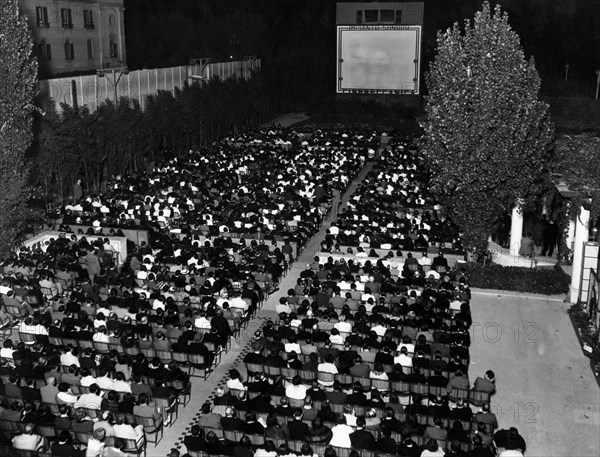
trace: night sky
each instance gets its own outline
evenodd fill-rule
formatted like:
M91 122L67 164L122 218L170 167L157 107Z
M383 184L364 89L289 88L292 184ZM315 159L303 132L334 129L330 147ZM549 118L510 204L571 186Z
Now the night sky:
M291 88L301 94L327 97L333 92L335 77L335 0L125 0L128 62L131 69L186 65L190 58L210 57L214 60L226 60L233 56L256 55L262 59L263 71L267 71L275 86ZM600 66L600 0L501 0L491 4L500 3L508 12L511 26L520 35L526 54L534 56L543 82L543 92L547 95L589 95L595 88L596 77L594 70ZM481 0L425 0L423 55L425 72L434 54L436 32L472 16L481 6ZM565 88L564 73L567 62L569 66L569 84Z

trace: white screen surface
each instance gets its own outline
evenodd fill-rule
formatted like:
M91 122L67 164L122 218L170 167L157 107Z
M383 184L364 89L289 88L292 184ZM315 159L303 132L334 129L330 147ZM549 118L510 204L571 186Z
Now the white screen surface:
M345 92L351 90L398 91L418 93L420 58L420 26L407 26L394 28L387 26L356 27L352 26L338 26L338 92Z

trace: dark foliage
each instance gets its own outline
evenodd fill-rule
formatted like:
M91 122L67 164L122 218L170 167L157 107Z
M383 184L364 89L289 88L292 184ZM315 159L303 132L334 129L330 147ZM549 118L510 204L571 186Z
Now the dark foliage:
M519 267L505 267L498 265L483 266L477 263L468 263L465 267L470 278L471 287L487 289L507 290L511 291L551 295L565 294L569 291L570 281L570 276L565 273L558 265L551 269L535 269Z

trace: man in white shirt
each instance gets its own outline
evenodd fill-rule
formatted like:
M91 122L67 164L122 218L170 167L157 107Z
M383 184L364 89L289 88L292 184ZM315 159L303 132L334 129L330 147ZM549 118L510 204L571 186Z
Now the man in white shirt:
M82 394L78 400L75 404L75 408L85 408L98 410L101 409L102 396L102 392L97 384L92 384L90 387L90 393Z
M307 387L301 383L301 379L297 374L292 380L292 384L286 387L286 396L291 399L303 400L306 396Z
M58 393L56 399L58 404L67 404L71 406L79 399L72 393L68 384L64 383L60 383L58 387Z
M408 351L406 346L401 346L400 350L400 354L394 358L394 364L399 364L403 367L412 368L413 364L413 362L412 357L408 356Z
M352 325L351 323L346 321L346 315L344 314L340 314L339 316L339 320L338 322L334 324L334 329L335 328L341 333L351 333L352 329Z
M340 423L331 428L333 434L331 439L328 445L343 448L350 448L352 447L350 438L350 434L354 432L354 429L346 423L346 416L344 415L343 423Z
M126 381L125 379L125 375L121 372L120 371L115 374L115 378L113 381L113 390L123 393L131 393L131 383Z
M96 383L101 389L111 391L109 390L114 390L114 386L113 381L109 376L108 371L105 369L101 369L99 373L99 375L96 379Z
M194 327L198 329L205 330L210 330L211 328L211 324L210 320L208 320L205 313L201 313L195 320L194 323Z
M418 261L421 266L431 266L432 262L432 260L428 257L427 252L423 251L422 256Z
M326 354L325 358L325 362L318 364L317 371L322 372L335 374L339 373L337 367L334 363L334 358L332 354ZM319 380L319 384L323 386L329 387L333 385L333 381L325 381Z
M64 354L61 355L60 360L61 365L72 366L70 365L75 365L79 367L80 365L79 358L78 360L79 349L78 347L74 347L69 350Z

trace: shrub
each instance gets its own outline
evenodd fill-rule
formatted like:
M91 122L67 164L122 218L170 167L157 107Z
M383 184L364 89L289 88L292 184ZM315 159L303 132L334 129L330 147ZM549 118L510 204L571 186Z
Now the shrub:
M492 265L484 266L474 263L469 263L466 267L467 272L470 277L470 285L477 288L507 290L519 292L524 292L548 295L566 294L569 290L570 282L570 276L565 273L558 265L551 269L535 269L520 267L506 267L498 265Z

